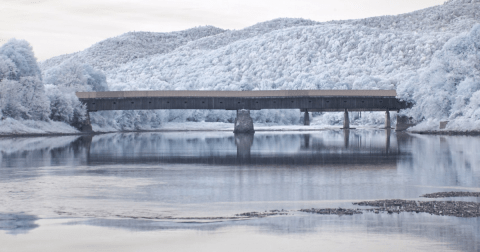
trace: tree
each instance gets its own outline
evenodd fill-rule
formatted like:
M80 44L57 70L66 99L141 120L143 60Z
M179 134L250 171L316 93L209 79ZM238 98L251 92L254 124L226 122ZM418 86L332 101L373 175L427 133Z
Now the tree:
M18 80L22 77L26 77L33 76L39 78L41 81L41 72L33 52L32 48L27 41L21 40L11 39L5 44L0 48L0 53L3 57L0 58L0 63L2 60L6 64L11 66L11 63L6 62L6 58L15 65L17 74L13 75L12 79Z
M44 86L41 80L41 73L33 53L31 46L25 40L20 40L12 39L0 48L0 103L3 116L8 116L14 118L41 120L48 120L50 112L50 107L49 102L45 94Z

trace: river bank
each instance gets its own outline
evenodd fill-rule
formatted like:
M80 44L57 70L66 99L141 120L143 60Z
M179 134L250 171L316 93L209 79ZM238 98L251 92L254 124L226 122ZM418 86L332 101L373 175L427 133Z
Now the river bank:
M448 135L455 136L453 135L464 136L478 136L480 135L480 131L442 131L438 130L440 131L407 131L407 132L415 134L430 135Z
M63 122L56 122L52 121L46 122L42 121L22 120L17 120L8 118L0 121L0 137L33 137L56 136L87 135L94 135L110 133L137 133L160 132L199 132L204 131L233 132L234 127L233 123L214 122L171 122L163 124L160 128L148 129L118 130L110 127L106 128L99 127L98 125L93 125L93 132L82 132L71 126ZM304 125L283 125L268 123L255 123L255 132L283 132L294 131L301 132L333 130L342 130L340 125L333 125L314 124L306 126ZM431 131L421 130L407 130L402 132L425 135L461 135L476 136L480 135L480 131L457 131L435 130ZM384 128L378 125L351 125L354 129L350 130L383 130ZM396 130L392 127L392 131Z

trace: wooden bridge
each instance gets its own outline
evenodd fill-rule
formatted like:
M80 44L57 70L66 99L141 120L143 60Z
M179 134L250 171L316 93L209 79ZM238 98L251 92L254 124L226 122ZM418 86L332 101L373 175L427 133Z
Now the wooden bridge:
M398 111L412 106L404 101L397 99L395 90L266 90L264 91L119 91L97 92L77 92L76 94L80 101L86 104L88 113L103 110L146 110L169 109L180 109L237 110L237 118L246 118L247 122L242 119L235 123L235 132L246 132L253 131L253 122L248 121L250 110L273 109L300 109L304 113L304 124L309 125L309 112L345 111L344 128L349 129L348 111L386 111L386 127L390 128L390 120L389 111Z

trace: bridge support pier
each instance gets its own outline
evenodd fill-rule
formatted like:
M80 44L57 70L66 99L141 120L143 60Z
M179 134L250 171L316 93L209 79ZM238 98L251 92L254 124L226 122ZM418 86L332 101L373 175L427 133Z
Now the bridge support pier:
M234 124L234 133L254 133L254 127L252 118L250 116L250 110L240 109L242 110L237 110L237 113L236 118Z
M310 118L308 110L306 109L304 113L304 125L306 126L310 125Z
M385 128L387 129L391 129L391 120L389 111L388 109L385 113Z
M344 119L343 128L341 129L353 129L351 128L350 128L350 124L348 110L349 109L345 109L344 112Z

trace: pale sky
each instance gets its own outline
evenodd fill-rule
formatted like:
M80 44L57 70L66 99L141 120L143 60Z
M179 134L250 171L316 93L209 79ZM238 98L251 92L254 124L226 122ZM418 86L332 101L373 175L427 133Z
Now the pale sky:
M0 0L0 46L12 38L25 39L32 45L36 56L40 61L58 55L80 51L99 41L122 34L129 31L141 31L164 32L183 30L197 26L210 25L225 29L240 29L261 22L283 17L311 19L317 21L323 21L362 18L376 16L401 14L428 7L443 4L444 0L288 0L159 0L155 1L141 0Z

